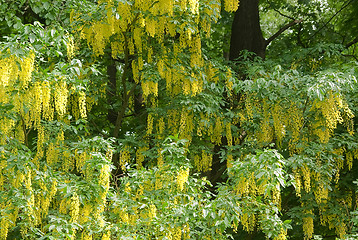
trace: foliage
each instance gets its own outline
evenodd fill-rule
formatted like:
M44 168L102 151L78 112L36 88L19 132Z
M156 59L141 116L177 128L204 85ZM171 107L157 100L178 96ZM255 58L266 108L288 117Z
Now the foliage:
M354 239L357 229L356 181L357 177L358 140L356 132L358 64L343 55L356 55L352 46L345 47L346 42L340 42L329 33L345 31L349 40L354 39L358 24L350 17L339 16L334 24L326 21L330 17L328 9L339 11L342 6L328 0L323 6L321 1L262 1L260 8L265 15L262 19L263 30L268 37L276 31L271 19L279 18L276 23L284 23L287 16L304 17L305 21L270 44L266 61L244 51L236 62L226 62L228 25L239 4L237 0L213 1L124 1L120 0L96 1L41 1L0 1L0 11L6 23L1 23L0 70L0 239L243 239L247 238L264 239L307 239L331 236L339 238ZM353 16L357 9L352 5L343 9ZM345 28L348 22L353 26L348 32Z

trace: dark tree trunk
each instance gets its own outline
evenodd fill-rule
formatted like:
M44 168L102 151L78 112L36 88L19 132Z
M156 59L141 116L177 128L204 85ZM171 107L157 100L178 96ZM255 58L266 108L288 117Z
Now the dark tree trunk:
M266 41L263 36L261 30L259 19L259 0L240 0L239 7L235 14L234 19L232 24L230 49L229 56L229 60L234 60L238 58L242 50L246 50L254 53L258 56L265 58ZM226 161L221 161L220 151L224 149L227 144L227 140L223 136L221 145L215 145L214 150L212 170L208 174L208 178L213 185L213 190L217 184L226 179L222 179L223 173L226 169Z
M242 50L248 50L246 51L257 53L255 54L265 59L265 54L266 44L262 34L259 19L259 0L240 0L239 7L235 14L232 26L231 38L229 58L230 60L234 60L238 58Z
M118 110L114 108L116 101L118 101L118 97L116 92L117 84L117 72L116 65L114 59L110 56L108 60L107 67L108 82L106 91L107 97L107 102L109 106L107 114L107 118L114 126L115 124L118 113Z
M239 7L235 14L232 26L230 49L229 56L229 60L234 60L238 58L242 50L246 50L250 52L253 52L257 55L263 58L265 57L265 53L266 43L263 37L261 30L259 19L259 0L240 0ZM219 178L223 175L222 174L226 169L226 161L221 162L220 152L226 146L227 142L226 138L222 137L223 144L214 146L214 150L212 170L208 173L208 177L215 189L215 187L218 183L226 179Z

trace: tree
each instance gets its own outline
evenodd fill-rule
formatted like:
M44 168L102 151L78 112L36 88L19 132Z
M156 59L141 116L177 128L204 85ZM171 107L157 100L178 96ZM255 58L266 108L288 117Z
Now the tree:
M0 71L0 199L0 238L54 239L226 239L230 236L235 239L287 239L310 239L316 234L325 237L354 237L356 226L355 190L357 146L356 125L356 87L357 65L354 61L356 41L355 0L343 3L312 1L217 1L59 1L32 1L7 2L0 7L6 20L6 27L2 32ZM230 51L225 43L231 33ZM225 51L229 52L229 62L222 56ZM269 25L273 18L281 25Z

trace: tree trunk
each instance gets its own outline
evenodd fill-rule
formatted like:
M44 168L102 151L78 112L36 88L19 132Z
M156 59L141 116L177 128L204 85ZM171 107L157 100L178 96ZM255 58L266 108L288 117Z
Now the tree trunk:
M231 39L229 57L230 60L234 60L238 58L242 50L246 50L250 52L254 52L258 56L264 58L265 54L266 44L262 34L259 19L259 0L240 0L239 7L235 14L232 26ZM220 160L220 151L227 145L227 141L224 136L222 139L223 144L214 146L214 150L212 170L208 174L208 179L212 182L214 189L217 183L226 179L220 179L223 173L226 169L226 161L222 162Z
M107 102L109 106L107 114L107 118L114 126L115 124L118 110L114 108L116 101L118 101L118 96L116 91L117 85L117 72L116 65L114 59L113 60L111 56L109 56L107 66L107 70L108 80L106 92L107 96Z
M265 58L265 51L266 47L265 40L262 34L259 19L259 0L240 0L239 8L235 13L234 19L232 25L231 39L230 48L229 59L234 60L238 58L242 50L246 50L250 52L254 52L258 56Z

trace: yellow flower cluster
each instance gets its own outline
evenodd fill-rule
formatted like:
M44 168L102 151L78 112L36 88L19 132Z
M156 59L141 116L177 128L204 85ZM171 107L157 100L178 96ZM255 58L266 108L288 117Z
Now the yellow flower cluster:
M238 8L239 4L239 0L225 0L224 3L224 7L226 11L231 12L235 12Z
M175 226L177 227L172 228L171 233L171 239L174 240L181 240L182 238L182 231L180 226Z
M85 202L84 201L83 207L80 208L80 210L78 218L78 222L79 224L83 224L87 222L89 219L90 214L92 209L92 206L89 204Z
M143 152L144 152L148 150L148 147L146 146L142 147L139 147L137 151L136 152L136 159L137 169L141 169L142 168L142 164L144 160L145 156L144 157Z
M67 50L67 58L70 60L74 57L75 53L75 49L74 38L72 36L68 36L66 44Z
M341 237L339 238L344 238L344 235L346 235L348 230L348 226L346 224L341 218L339 215L334 213L334 214L327 212L327 209L324 209L320 217L320 221L323 226L327 226L328 223L328 229L335 229L337 236ZM348 206L343 206L346 207Z
M189 143L191 142L192 138L192 132L194 127L193 120L193 115L191 112L187 111L183 108L181 112L180 119L178 134L179 132L179 138L183 139L187 139Z
M275 104L272 110L272 115L274 126L274 130L277 141L278 146L282 146L281 145L282 140L285 135L286 131L285 130L285 125L288 123L285 123L283 118L284 115L282 107L281 108L280 103L276 103L278 104Z
M232 76L232 72L230 68L227 68L226 82L226 86L229 91L230 92L231 92L233 87Z
M42 124L42 120L52 120L56 118L68 124L68 119L64 117L69 109L69 92L66 80L58 76L53 83L48 80L39 81L32 79L35 57L31 51L28 56L23 58L9 57L0 60L0 104L11 104L16 106L11 110L21 118L17 121L5 117L0 120L0 130L4 136L0 140L0 144L6 144L7 137L15 137L27 144L27 136L31 129L37 138L36 151L31 163L21 170L11 169L6 165L6 159L2 158L4 152L0 152L0 190L4 190L5 186L21 190L24 195L25 202L22 206L21 210L11 202L11 199L6 199L0 204L0 208L6 211L1 213L0 238L6 238L9 229L14 227L17 222L19 211L23 214L23 218L29 225L20 229L24 239L30 227L38 227L43 229L50 206L60 213L68 214L71 222L87 223L92 218L100 224L104 224L103 210L107 204L106 199L109 188L110 165L106 164L102 165L97 183L103 187L95 202L88 203L84 202L81 208L79 196L75 192L71 198L64 197L63 193L57 191L57 183L55 179L47 180L49 176L37 175L42 170L46 172L49 167L57 169L65 173L74 170L85 175L86 179L93 177L93 170L87 167L85 172L83 167L93 151L98 151L95 149L71 152L65 142L64 132L60 129L55 133L56 128L51 129ZM87 101L85 92L73 93L76 97L76 103L80 118L86 118ZM84 231L83 235L86 240L92 237ZM111 154L109 150L105 156L110 160ZM13 150L12 154L16 157L17 151ZM64 183L70 183L69 178ZM75 237L75 230L71 238ZM88 216L92 213L94 218ZM16 88L16 94L12 94ZM67 174L61 174L64 178ZM60 196L55 198L56 193Z
M180 112L178 110L174 109L169 109L167 115L168 113L168 125L167 127L169 131L173 134L177 134L178 132L179 123L180 119Z
M334 149L333 154L337 155L338 156L334 158L337 169L338 170L343 169L344 165L344 159L343 161L344 152L347 150L343 147L339 147L341 148Z
M5 198L0 204L1 213L0 218L1 216L0 227L0 239L6 239L9 229L10 229L16 226L16 221L18 217L19 209L15 207L11 201L9 201Z
M228 146L232 146L232 138L231 127L231 123L227 123L226 126L226 134L227 142Z
M0 203L1 214L0 217L1 217L0 224L0 239L2 240L6 240L7 238L8 232L11 228L15 227L16 221L18 214L18 210L15 208L14 208L13 204L9 201L7 202L5 201Z
M58 155L58 151L52 142L50 142L46 152L46 161L49 166L54 166L52 165L56 164L58 157L57 159Z
M141 83L143 94L143 98L145 102L147 98L150 94L152 94L156 97L158 96L158 82L148 81L143 82Z
M117 207L114 209L114 213L118 214L119 216L118 220L117 218L117 223L120 223L122 220L122 222L127 224L128 222L129 224L129 214L125 211L127 211L127 208L125 207L123 208Z
M161 118L159 118L157 125L157 127L158 139L162 139L165 128L165 124L164 119L162 116Z
M309 168L305 163L301 168L304 185L304 188L307 193L310 192L311 188L311 173Z
M31 119L33 120L35 126L39 126L41 118L42 103L43 101L42 96L43 96L41 83L40 82L36 82L33 87L33 91L31 91L33 95L33 105L30 118Z
M185 168L181 168L179 171L177 178L177 181L176 182L178 187L180 191L183 191L184 187L184 184L188 181L189 173L189 168L183 169Z
M151 220L156 217L156 212L157 210L155 205L154 204L150 204L149 208L149 212L148 215Z
M216 1L206 1L203 3L197 0L179 1L168 0L154 1L153 0L147 1L137 0L132 3L120 1L117 6L113 2L105 1L99 1L98 5L105 4L106 11L103 15L102 19L89 22L79 28L82 38L86 39L96 55L104 55L104 49L108 43L111 43L112 57L117 58L121 53L128 52L131 54L138 53L138 58L132 61L133 76L137 84L145 62L153 62L153 49L146 42L151 41L155 41L162 46L156 54L157 67L161 77L165 79L167 83L167 89L170 94L179 94L181 89L187 94L196 94L202 91L203 80L201 72L187 71L187 69L179 69L177 66L182 64L174 57L167 58L172 52L176 57L182 52L187 50L191 53L190 60L192 68L202 67L204 63L201 52L201 38L199 33L204 26L206 32L209 37L211 24L216 22L219 18L220 6L220 2ZM176 16L188 14L193 18L194 21L188 29L187 22L175 21ZM238 4L238 0L227 0L225 3L225 9L229 11L236 11ZM156 91L149 90L158 88L144 83L142 86L145 97L152 93L157 97ZM179 38L174 41L172 45L166 46L162 43L165 36L175 37L179 33ZM228 87L232 89L232 82L228 80ZM143 82L151 82L150 79L142 79ZM181 82L180 86L175 82ZM120 18L115 16L119 14Z
M232 154L228 154L227 157L227 168L231 168L233 164L233 160L234 162Z
M275 236L274 240L286 240L287 238L287 230L283 229L282 228L280 233L276 238Z
M248 232L253 232L255 228L256 222L256 216L254 214L250 214L245 212L246 213L241 214L240 217L241 222L245 231Z
M254 173L253 173L249 176L245 176L247 177L241 176L241 177L236 187L236 193L239 195L245 195L245 196L252 193L252 194L256 195L256 185L254 177Z
M86 95L82 90L80 93L79 91L78 104L79 106L79 110L81 118L85 118L87 117L86 106Z
M102 240L110 240L111 238L111 233L112 232L108 231L102 235Z
M339 238L343 239L344 237L347 233L348 228L346 224L341 220L341 222L340 220L338 224L337 224L335 229L337 234L339 237Z
M298 149L296 144L299 140L300 136L300 132L303 124L303 118L302 113L296 105L295 103L291 103L290 107L288 110L289 123L288 121L289 128L292 132L292 136L290 140L289 145L290 154L292 155L292 154L300 152L303 149Z
M199 172L200 171L206 172L210 170L211 170L212 162L212 154L208 153L204 150L202 150L201 157L201 159L199 155L195 155L194 158L194 162L195 166Z
M129 163L130 159L130 155L129 148L130 147L126 146L120 151L120 157L119 162L120 160L120 164L122 171L125 171L126 169L126 164Z
M223 129L223 125L222 118L218 117L217 116L215 124L215 128L211 131L213 132L209 132L211 138L212 143L221 144L222 135ZM212 129L208 130L210 131Z
M3 240L7 239L9 224L10 226L10 221L2 214L1 216L2 218L0 222L0 237L1 235L0 239L5 239Z
M313 215L313 214L312 210L306 210L305 214L308 216L304 217L303 216L302 222L303 220L303 231L305 235L305 240L311 239L314 231Z
M54 111L53 107L50 102L51 100L51 90L50 85L48 81L43 81L42 84L42 102L43 118L46 120L51 120L53 119Z
M206 75L209 82L212 82L217 83L219 79L218 76L218 69L215 68L212 63L210 63L206 65Z
M30 82L33 70L34 70L34 66L35 56L34 52L30 52L28 57L21 60L20 64L21 68L21 72L19 72L19 76L20 84L21 85L23 89L27 88L29 82Z
M76 165L76 169L78 172L83 173L83 166L84 166L87 159L87 155L86 151L83 151L79 153L79 152L77 149L75 152L75 157L74 155Z
M258 100L254 97L256 96L247 95L245 98L245 112L246 118L247 120L252 121L254 113L254 111L257 106L257 102Z
M207 152L203 150L202 151L202 169L204 172L212 170L211 169L212 164L213 156L212 154Z
M319 139L321 143L326 143L329 141L330 137L331 134L330 129L324 127L324 121L317 116L316 115L315 122L312 124L313 132Z
M31 224L32 225L36 225L37 223L37 219L34 217L36 216L35 209L35 197L32 186L32 177L31 170L27 168L27 172L24 179L24 183L25 187L28 191L27 192L27 198L26 203L25 214L28 222L29 221ZM27 230L28 229L24 230L27 231Z
M100 174L98 184L104 187L105 192L107 192L109 189L109 181L111 173L110 170L110 165L106 164L104 165L103 165L100 171ZM104 200L105 197L102 196L102 200Z
M148 135L152 134L153 130L153 116L150 112L147 117L147 135Z
M65 89L64 82L59 83L59 88L56 96L52 97L51 94L51 87L48 81L31 81L32 73L34 71L35 57L34 52L30 52L27 57L17 58L13 56L1 59L0 62L0 103L5 104L11 104L15 106L13 110L21 116L21 122L17 123L13 120L5 117L0 120L0 130L6 135L13 134L25 143L28 129L33 128L38 131L39 136L38 145L41 146L44 139L44 132L41 128L41 119L52 120L54 116L54 109L55 105L59 116L61 116L65 113L67 94L67 89ZM41 147L38 147L37 151L38 153L37 158L34 159L34 163L43 156ZM12 93L15 89L19 90L14 96ZM55 103L54 105L52 100L55 99ZM20 66L16 65L18 61Z
M351 170L353 165L353 155L352 151L347 151L346 154L346 163L348 167L349 170Z
M316 123L312 124L313 131L316 136L318 136L321 142L324 143L328 142L333 132L337 127L337 124L345 123L348 131L351 135L353 133L352 124L352 119L354 116L352 112L339 94L333 94L331 91L325 99L321 101L317 100L314 102L311 111L316 111L321 113L323 117L316 115Z
M267 105L265 103L264 105L263 118L260 125L261 129L259 130L257 134L257 138L259 143L264 143L266 144L271 142L273 137L273 131L272 127L270 123L270 118L271 114L268 111Z
M71 198L70 200L69 213L71 217L71 222L77 222L77 220L79 216L80 207L79 196L78 197L77 193L74 193Z
M15 121L11 120L13 119L6 118L4 118L0 120L0 129L2 133L6 136L10 135L15 125ZM6 144L6 138L4 137L2 138L0 138L0 143L2 144Z
M88 44L92 46L93 46L93 51L97 56L99 55L103 55L104 53L104 49L109 39L109 38L112 34L112 30L111 25L105 24L107 23L100 23L96 22L98 23L93 23L90 28L85 28L82 30L81 37L87 39Z
M8 100L7 94L6 93L6 89L11 85L10 82L13 79L10 79L10 76L17 76L18 74L18 69L16 66L15 58L13 57L9 57L11 58L0 59L0 102L7 102Z
M321 183L319 183L317 188L314 191L315 198L317 203L319 204L324 200L328 199L328 196L329 192L328 188L324 187L325 186Z

